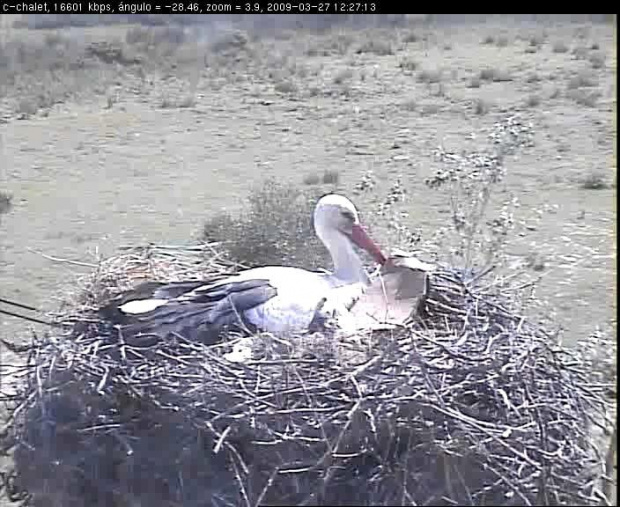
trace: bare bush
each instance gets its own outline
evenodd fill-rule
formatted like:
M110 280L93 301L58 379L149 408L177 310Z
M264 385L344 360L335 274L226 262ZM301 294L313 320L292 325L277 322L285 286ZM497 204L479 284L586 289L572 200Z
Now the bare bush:
M495 124L489 136L491 148L485 151L460 154L449 152L440 147L434 154L443 165L426 183L431 188L446 188L451 208L452 228L456 235L456 244L451 246L450 251L453 262L467 269L487 266L497 258L514 224L512 209L517 205L513 199L505 200L499 213L490 219L485 219L492 192L503 179L506 171L504 164L504 156L515 152L518 148L531 146L533 142L533 130L531 125L516 116L510 116Z

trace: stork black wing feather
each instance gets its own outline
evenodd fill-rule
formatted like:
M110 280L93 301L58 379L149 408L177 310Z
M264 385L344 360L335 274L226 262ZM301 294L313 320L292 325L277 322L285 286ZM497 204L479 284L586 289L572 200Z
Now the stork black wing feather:
M140 336L157 336L164 339L176 333L191 341L198 341L209 344L216 343L225 330L254 331L253 326L244 319L244 312L266 302L277 294L277 290L266 280L249 280L228 283L212 287L206 286L202 283L198 285L188 282L189 293L184 293L151 311L133 315L125 314L118 309L118 304L112 308L112 304L101 310L100 314L106 319L118 325L125 340L130 342L140 341ZM155 289L151 294L155 295L160 290L167 290L168 285L160 287L150 287Z

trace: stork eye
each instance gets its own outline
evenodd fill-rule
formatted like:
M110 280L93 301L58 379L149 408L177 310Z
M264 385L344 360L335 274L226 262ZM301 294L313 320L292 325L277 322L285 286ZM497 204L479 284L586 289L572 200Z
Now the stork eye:
M353 222L355 221L355 217L353 213L352 212L347 210L343 210L341 213L344 218L348 221Z

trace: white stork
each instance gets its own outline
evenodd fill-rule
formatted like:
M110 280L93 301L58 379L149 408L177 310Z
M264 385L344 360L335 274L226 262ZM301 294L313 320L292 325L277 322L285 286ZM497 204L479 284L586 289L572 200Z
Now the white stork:
M268 266L249 269L232 276L212 282L175 282L167 284L147 283L122 296L102 310L104 317L118 325L125 337L156 336L162 337L176 333L189 339L209 343L216 342L221 332L232 327L266 331L279 336L306 331L316 319L318 310L322 316L328 316L344 323L352 317L347 313L371 282L353 244L367 251L378 264L384 265L387 259L361 226L357 210L350 200L341 195L329 194L319 199L314 212L314 230L330 253L333 261L333 272L320 273L289 266Z

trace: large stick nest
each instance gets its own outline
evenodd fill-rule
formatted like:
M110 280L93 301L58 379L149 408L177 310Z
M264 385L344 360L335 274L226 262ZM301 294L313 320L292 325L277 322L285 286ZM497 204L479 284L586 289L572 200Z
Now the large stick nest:
M514 312L516 301L511 294L498 295L492 279L465 280L458 272L443 268L432 276L430 293L418 318L404 328L349 338L316 334L282 340L263 334L251 338L253 359L241 364L223 358L239 337L211 347L183 340L154 341L141 349L110 339L93 310L120 291L147 279L170 280L220 275L230 270L208 246L185 249L155 247L136 249L102 264L61 320L65 326L36 341L16 385L22 387L12 398L12 414L4 440L14 459L13 490L22 492L24 504L40 506L198 506L278 504L383 505L457 504L462 505L601 504L602 459L592 438L593 426L606 427L605 379L595 375L594 356L559 347L546 331Z

